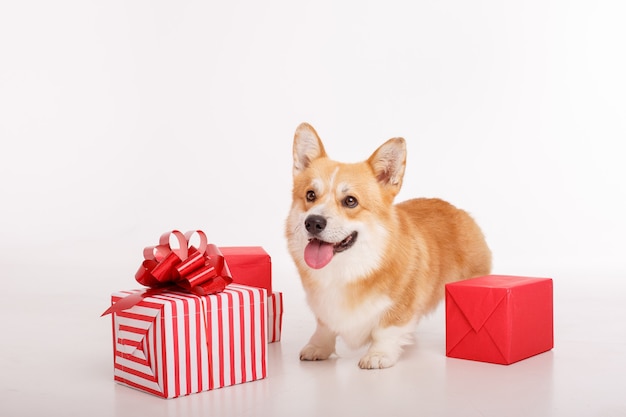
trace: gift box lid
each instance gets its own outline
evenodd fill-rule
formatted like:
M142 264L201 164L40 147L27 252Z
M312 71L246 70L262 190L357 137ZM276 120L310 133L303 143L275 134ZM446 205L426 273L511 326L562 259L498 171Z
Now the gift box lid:
M513 288L530 284L536 283L540 281L552 281L552 278L544 278L528 277L508 275L488 275L480 277L464 280L446 284L446 287L452 288L457 287L471 287L494 288Z

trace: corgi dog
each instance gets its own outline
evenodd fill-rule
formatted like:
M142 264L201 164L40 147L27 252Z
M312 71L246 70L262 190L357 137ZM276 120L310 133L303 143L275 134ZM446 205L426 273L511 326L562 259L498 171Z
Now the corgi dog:
M303 123L296 129L293 145L293 199L286 223L286 235L289 252L298 270L308 303L317 320L316 330L300 353L300 360L312 361L328 359L335 351L336 338L340 336L351 349L368 345L368 349L359 362L359 367L365 369L387 368L397 363L404 345L411 343L418 320L437 306L443 297L445 283L489 274L491 269L491 254L481 230L469 214L440 199L417 198L394 205L394 200L402 185L406 161L406 144L403 138L392 138L379 147L366 161L355 163L340 163L329 158L317 133L309 124Z

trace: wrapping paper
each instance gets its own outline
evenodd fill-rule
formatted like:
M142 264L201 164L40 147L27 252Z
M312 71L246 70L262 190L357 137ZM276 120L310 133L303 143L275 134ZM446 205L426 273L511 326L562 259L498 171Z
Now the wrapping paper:
M447 284L445 289L446 317L446 356L507 365L549 350L553 348L553 281L549 278L538 278L491 275Z
M272 292L272 285L271 259L268 253L260 246L235 246L231 247L219 247L219 250L228 266L231 274L233 282L245 285L266 288L268 295L268 343L280 341L282 326L283 302L283 294L279 292Z
M221 293L201 296L185 292L169 291L145 298L130 309L112 313L114 360L114 380L120 383L165 398L172 398L265 378L267 357L266 310L267 294L265 289L231 284ZM141 290L114 293L111 298L113 302Z
M283 294L280 292L275 292L268 297L267 311L268 309L268 343L278 342L281 338L283 307Z

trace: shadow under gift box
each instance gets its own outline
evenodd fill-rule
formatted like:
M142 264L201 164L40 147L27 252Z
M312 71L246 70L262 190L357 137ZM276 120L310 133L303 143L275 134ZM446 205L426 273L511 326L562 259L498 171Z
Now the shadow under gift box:
M234 283L264 288L267 290L268 297L268 343L280 341L281 337L283 306L283 295L279 292L273 292L272 287L271 259L268 253L260 246L235 246L231 247L220 247L221 254L222 253L231 273Z
M127 310L112 314L114 359L114 380L120 383L165 398L172 398L265 378L267 374L267 353L266 314L267 291L263 288L231 284L221 293L203 296L182 292L170 291L144 298L140 303ZM116 302L133 291L113 293L111 302Z
M490 275L446 284L445 289L446 319L446 356L451 357L507 365L553 349L553 281L549 278L535 278L512 276Z

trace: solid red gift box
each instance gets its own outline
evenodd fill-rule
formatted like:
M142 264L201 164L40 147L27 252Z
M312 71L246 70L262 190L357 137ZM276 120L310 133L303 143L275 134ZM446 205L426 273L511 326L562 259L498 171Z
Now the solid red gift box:
M538 278L490 275L477 278L446 284L445 289L446 319L446 356L507 365L549 350L553 348L553 281L549 278Z
M248 247L221 247L219 248L230 270L234 282L239 284L264 288L267 290L268 295L272 294L271 260L269 255L262 247L254 246Z
M146 297L131 309L112 313L114 361L114 379L120 383L165 398L172 398L265 378L267 373L266 364L267 357L266 310L267 294L265 289L232 284L220 293L201 296L185 292L168 290ZM112 299L114 303L126 296L140 290L113 293Z

